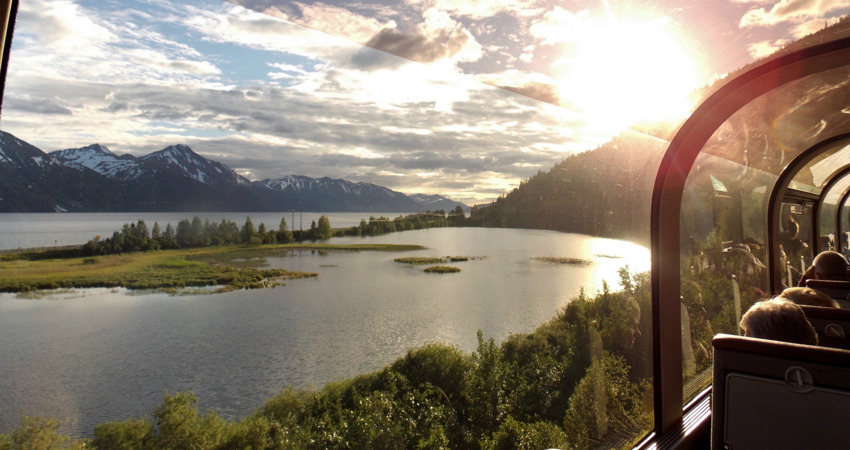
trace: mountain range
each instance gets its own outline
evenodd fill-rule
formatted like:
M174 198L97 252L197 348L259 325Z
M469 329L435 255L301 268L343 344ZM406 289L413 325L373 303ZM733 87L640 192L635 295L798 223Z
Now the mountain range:
M439 195L415 194L411 196L374 184L336 179L288 175L280 178L251 181L221 163L204 158L185 145L174 145L141 157L114 154L107 148L98 144L47 153L7 132L0 131L0 212L54 212L231 211L400 212L408 213L439 210L449 211L459 205L467 211L468 206Z

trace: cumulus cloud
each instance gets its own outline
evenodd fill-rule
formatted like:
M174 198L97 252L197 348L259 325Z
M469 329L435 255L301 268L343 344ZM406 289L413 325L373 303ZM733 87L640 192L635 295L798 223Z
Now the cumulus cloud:
M458 52L471 37L462 32L447 30L442 30L435 35L428 36L417 33L406 34L394 29L383 29L365 44L369 47L380 50L415 61L429 63L450 57ZM365 57L356 57L358 62L364 62Z
M749 44L747 48L749 53L754 59L758 59L766 57L783 47L789 41L785 40L777 40L775 41L762 41Z
M463 61L474 61L480 58L482 54L482 48L469 31L445 13L435 9L431 9L424 12L424 21L406 31L402 31L393 27L388 27L381 30L373 36L364 44L368 47L379 50L417 62L430 63L446 60L455 63ZM360 64L369 62L364 56L358 56L357 60Z
M781 0L773 5L770 9L764 8L757 8L751 9L745 13L740 22L740 27L757 27L770 26L787 22L798 23L825 16L848 7L846 0Z

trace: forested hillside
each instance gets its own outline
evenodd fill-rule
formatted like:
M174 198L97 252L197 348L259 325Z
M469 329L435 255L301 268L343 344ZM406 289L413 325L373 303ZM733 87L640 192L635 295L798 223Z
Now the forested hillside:
M651 191L659 161L668 141L643 132L629 130L596 149L570 156L547 172L539 172L508 194L500 197L492 204L485 207L473 207L469 223L478 226L529 228L546 229L626 239L640 243L648 243Z

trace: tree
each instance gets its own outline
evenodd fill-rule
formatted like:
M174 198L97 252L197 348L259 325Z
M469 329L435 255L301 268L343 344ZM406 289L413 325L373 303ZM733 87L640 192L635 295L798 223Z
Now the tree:
M170 248L177 248L178 245L176 236L176 232L173 226L169 222L166 226L165 232L162 237L161 248L169 249Z
M628 380L629 367L623 358L605 352L601 358L593 362L569 399L569 406L563 422L573 448L583 448L596 447L605 442L606 437L615 436L620 433L632 434L638 432L644 426L640 413L640 392L637 386Z
M252 222L250 216L247 216L246 221L243 227L242 227L240 235L242 243L249 244L252 242L252 238L257 233Z
M454 210L452 210L448 217L448 221L449 225L456 226L463 226L465 219L465 215L463 209L460 205L457 205Z
M191 222L190 233L191 238L190 238L192 246L199 247L208 245L207 238L204 232L204 224L201 219L196 215Z
M309 239L314 240L318 239L317 238L317 224L315 220L314 219L311 223L310 230L309 228L308 235Z
M178 223L176 233L176 239L177 247L182 248L191 246L192 242L191 231L191 223L186 219L181 219Z
M0 449L58 449L62 448L73 449L82 449L86 448L85 442L80 440L72 440L68 437L59 433L59 429L62 423L54 419L41 418L22 416L21 425L16 429L11 431L7 434L0 434Z
M287 224L284 217L283 219L282 217L277 235L278 242L286 244L293 242L293 236L292 232L288 229Z
M325 215L320 216L316 230L316 235L318 239L325 240L332 238L332 229L328 217Z

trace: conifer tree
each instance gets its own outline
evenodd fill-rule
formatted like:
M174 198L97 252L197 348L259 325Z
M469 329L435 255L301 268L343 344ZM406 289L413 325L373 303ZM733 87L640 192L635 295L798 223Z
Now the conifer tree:
M246 221L241 231L241 243L251 244L251 239L256 233L255 228L251 220L250 216L247 216Z

